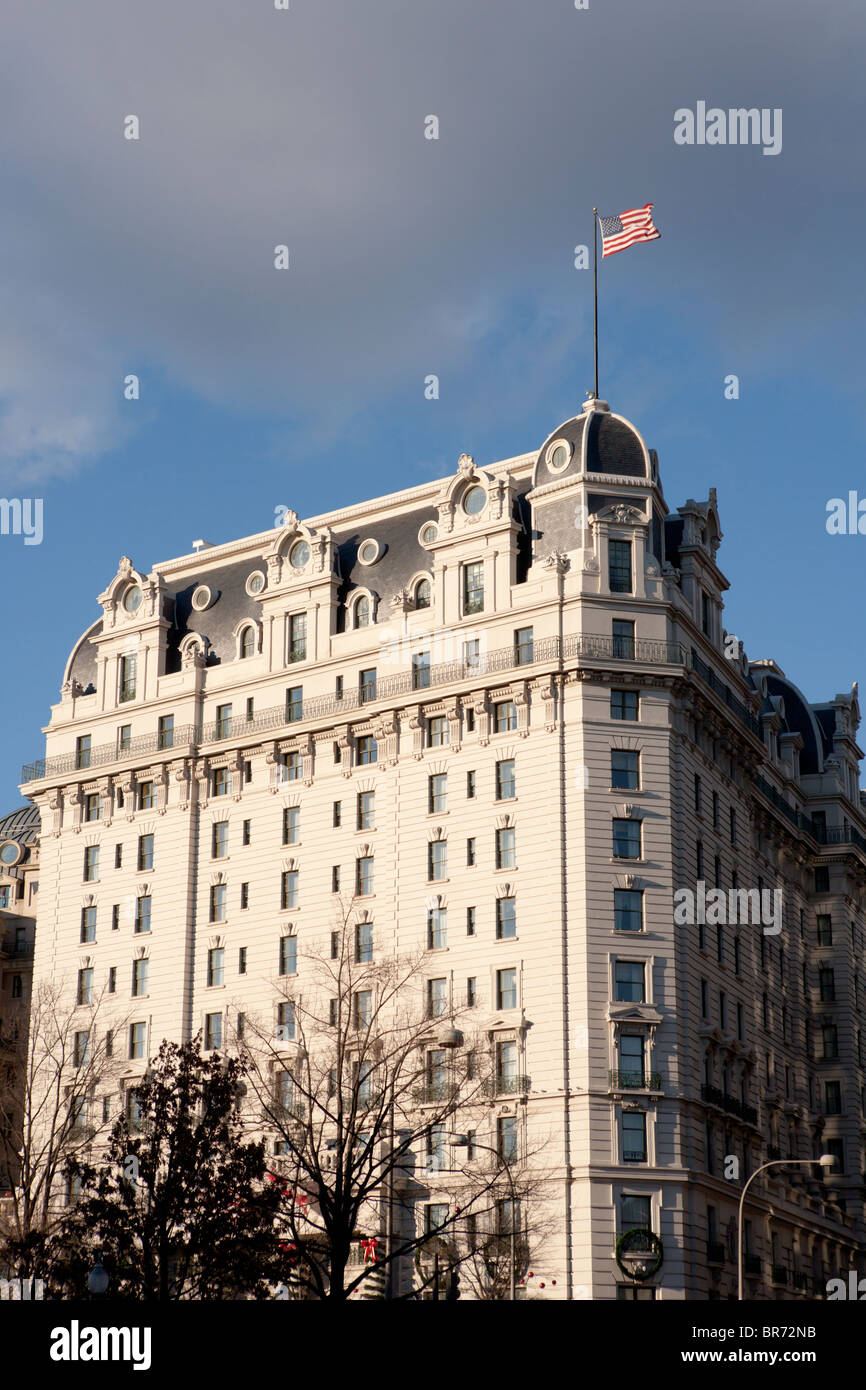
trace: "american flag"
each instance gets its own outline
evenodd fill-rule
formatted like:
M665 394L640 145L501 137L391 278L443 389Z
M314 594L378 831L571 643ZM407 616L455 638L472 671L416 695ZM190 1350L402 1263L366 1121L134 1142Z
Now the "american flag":
M599 217L603 247L603 258L629 247L637 242L648 241L659 238L660 233L653 224L651 212L654 204L650 203L641 207L623 212L619 217Z

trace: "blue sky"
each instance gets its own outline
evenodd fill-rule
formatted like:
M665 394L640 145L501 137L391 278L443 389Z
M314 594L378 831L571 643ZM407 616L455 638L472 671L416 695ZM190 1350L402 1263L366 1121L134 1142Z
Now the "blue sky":
M605 260L600 267L601 395L635 422L658 453L669 506L717 487L724 537L719 561L732 584L725 621L752 657L773 656L811 700L827 699L866 675L860 595L866 537L826 534L826 501L866 487L860 317L863 298L860 73L866 14L854 0L807 3L732 3L713 12L685 0L594 0L580 13L565 0L451 0L410 8L396 0L294 0L288 13L217 0L134 5L124 0L90 0L84 12L20 5L10 19L0 66L0 151L8 211L0 239L0 497L42 497L46 530L40 547L0 535L4 621L0 809L18 804L18 766L36 756L70 645L98 614L96 598L127 553L139 569L188 550L196 536L218 542L266 528L281 503L307 515L452 472L464 450L481 463L530 450L580 407L591 381L591 272L573 269L573 246L590 240L593 203L606 215L652 200L662 239ZM677 147L674 110L697 104L783 109L783 151L769 158L757 147ZM123 378L138 373L142 399L124 402ZM276 243L290 245L290 270L272 269ZM140 116L140 141L122 139L126 114ZM426 115L439 116L439 141L424 140ZM424 378L439 375L440 399L424 399ZM726 374L739 376L740 399L724 399Z

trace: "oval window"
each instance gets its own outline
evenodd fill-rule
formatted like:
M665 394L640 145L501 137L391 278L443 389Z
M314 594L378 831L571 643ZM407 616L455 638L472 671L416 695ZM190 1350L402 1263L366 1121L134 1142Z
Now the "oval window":
M483 511L487 501L486 492L482 487L477 486L469 489L464 498L463 505L466 513L473 516L478 515Z

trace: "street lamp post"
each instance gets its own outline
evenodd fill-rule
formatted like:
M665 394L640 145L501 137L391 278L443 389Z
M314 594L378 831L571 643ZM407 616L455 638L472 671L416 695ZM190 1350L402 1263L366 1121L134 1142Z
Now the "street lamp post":
M87 1283L90 1294L94 1297L99 1297L105 1294L109 1286L110 1278L102 1263L100 1254L94 1267L89 1274Z
M747 1191L754 1178L767 1169L774 1166L811 1165L817 1164L823 1168L828 1169L834 1166L835 1160L832 1154L822 1154L818 1159L798 1159L772 1160L762 1165L752 1173L745 1183L740 1197L738 1215L738 1300L743 1302L743 1222L744 1204Z
M516 1236L515 1227L517 1206L512 1172L509 1164L496 1149L473 1140L474 1146L479 1149L492 1154L501 1161L508 1178L511 1202L511 1209L509 1225L510 1245L509 1297L510 1301L516 1301L516 1255L515 1244ZM469 1143L468 1135L458 1134L448 1136L447 1141L454 1147L468 1147Z

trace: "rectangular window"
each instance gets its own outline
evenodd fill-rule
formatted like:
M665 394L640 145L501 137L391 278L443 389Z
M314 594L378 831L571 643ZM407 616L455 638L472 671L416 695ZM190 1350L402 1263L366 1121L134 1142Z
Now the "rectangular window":
M85 848L84 861L84 870L83 875L84 881L92 882L98 880L99 874L99 846L88 846Z
M170 749L174 746L174 715L167 715L159 717L158 724L158 746L160 750Z
M295 870L283 871L281 878L281 910L297 908L299 897L299 872Z
M154 788L154 784L152 780L147 780L139 783L138 790L138 798L139 810L153 809L155 804Z
M359 766L371 765L377 763L378 751L376 738L369 734L358 737L356 741L356 759Z
M496 800L511 799L516 796L515 762L512 758L496 762Z
M238 973L242 975L247 973L247 947L240 947L238 953Z
M497 1043L496 1052L496 1077L495 1086L498 1094L508 1094L516 1092L519 1088L518 1073L518 1055L516 1042L512 1041Z
M96 932L97 910L95 906L90 906L82 909L81 922L81 930L80 939L82 943L88 942L92 942L96 940Z
M467 673L475 673L481 671L480 639L476 638L464 641L463 648L463 662Z
M611 788L634 790L639 789L639 753L635 751L611 749Z
M444 949L447 944L447 910L440 907L428 909L427 918L427 941L428 949Z
M428 781L428 814L441 814L447 810L447 774L442 773L429 776Z
M818 945L830 946L833 942L832 917L825 915L819 915L816 919L816 936Z
M694 774L694 811L700 815L702 802L702 786L700 774Z
M303 775L303 759L301 753L296 751L280 754L280 777L282 781L302 780Z
M89 823L101 820L102 816L102 797L97 793L86 794L84 801L84 821Z
M340 890L341 882L341 869L339 865L334 865L332 868L332 892L337 894Z
M373 995L371 990L355 991L353 999L354 1006L353 1011L355 1029L365 1029L371 1026L373 1015Z
M447 1011L448 1001L447 978L438 978L427 981L427 1011L428 1017L433 1018L444 1016Z
M129 1044L129 1060L143 1059L145 1055L146 1033L146 1022L137 1022L130 1025Z
M632 859L636 860L641 858L641 822L637 820L617 818L613 819L613 857L621 859Z
M516 1162L518 1154L517 1116L506 1116L497 1118L497 1151L500 1161L507 1164Z
M210 987L224 985L224 957L225 953L223 948L213 948L208 950L207 963L207 983Z
M293 935L287 935L280 938L279 947L279 972L281 976L297 974L297 937Z
M371 830L375 828L375 794L372 790L358 793L357 800L357 830Z
M467 1007L475 1007L477 1000L477 982L476 977L467 977L466 998Z
M472 867L476 865L476 839L473 837L468 839L466 843L467 847L467 855L466 860L467 866Z
M77 770L81 770L89 768L91 764L91 748L92 744L91 735L83 735L76 738L76 749L75 766Z
M517 937L516 901L515 897L501 897L496 900L496 936L498 940Z
M287 689L286 694L286 722L297 722L303 718L303 687L292 687Z
M644 1061L644 1040L642 1035L621 1034L619 1044L621 1076L620 1080L622 1085L635 1088L642 1088L645 1084Z
M611 593L632 593L632 570L631 557L632 549L630 541L609 540L609 588Z
M136 691L137 657L132 654L121 656L119 664L119 702L127 702L135 699Z
M822 1054L824 1060L835 1060L838 1056L838 1040L837 1029L835 1025L827 1025L822 1028L822 1045L823 1049Z
M703 880L703 845L702 841L698 840L695 847L696 865L696 880Z
M614 967L614 996L616 1001L623 1002L645 1002L645 967L644 962L637 962L617 960Z
M307 614L292 614L289 619L289 637L288 658L289 664L305 660L307 655Z
M517 1008L517 972L516 968L499 969L496 974L496 990L497 1008L503 1010Z
M620 659L634 660L635 654L635 625L633 621L621 620L613 620L612 631L613 657Z
M212 823L212 835L211 854L212 858L222 858L227 856L228 852L228 821L220 821Z
M251 842L251 820L247 819L242 822L242 846L249 846Z
M361 965L373 962L373 925L369 923L358 923L355 928L355 961Z
M717 792L713 790L712 795L712 822L713 828L718 828L719 824L719 796Z
M829 1080L825 1082L825 1113L828 1115L836 1115L841 1114L842 1109L841 1098L841 1083L837 1080Z
M450 742L450 733L449 722L446 716L440 715L430 717L427 724L428 736L428 746L433 748L447 746Z
M516 868L516 844L514 828L503 828L495 831L495 860L497 869Z
M216 739L222 739L230 737L232 733L232 705L228 702L217 706L216 711L215 731L214 735Z
M701 995L701 1016L706 1020L709 1016L709 1002L708 983L706 979L701 979L700 985Z
M216 797L228 795L230 790L230 775L227 768L219 768L212 771L212 795Z
M827 893L830 891L829 870L829 866L820 866L815 869L814 876L815 886L814 891L817 893Z
M138 997L146 995L148 991L149 962L146 958L133 961L132 982L132 993L133 997Z
M499 733L515 731L517 727L517 715L516 706L512 700L497 702L494 708L495 722L495 731Z
M745 1036L744 1031L744 1012L742 1003L737 1003L736 1009L737 1025L737 1034L738 1040L743 1041Z
M117 749L118 755L124 755L131 750L132 742L132 727L129 723L118 728L117 733Z
M610 715L611 719L634 721L638 721L639 697L638 691L620 690L612 690L610 698Z
M227 885L222 883L210 885L210 898L209 921L214 922L221 922L226 920L227 891Z
M375 668L368 668L360 671L359 676L359 698L361 703L372 701L376 699L377 681L377 674Z
M645 1162L647 1157L646 1117L645 1112L625 1111L622 1115L623 1162Z
M447 841L442 840L428 842L428 880L437 881L447 878Z
M283 808L282 841L284 845L293 845L298 843L300 839L300 826L301 810L297 805Z
M429 689L431 682L431 675L430 652L420 652L413 655L412 660L412 689Z
M112 921L111 928L113 932L119 929L120 919L120 905L115 903L112 907Z
M356 896L368 896L374 893L374 860L373 855L357 858L356 865Z
M467 936L474 936L476 927L476 910L474 906L466 909L466 932Z
M463 612L465 616L481 613L484 607L483 561L467 563L463 568Z
M112 994L116 992L116 983L117 971L116 967L110 967L108 973L108 993Z
M831 967L823 967L819 969L819 991L821 1001L827 1002L831 1002L835 1000L835 980L834 969Z
M204 1046L205 1050L215 1050L222 1048L223 1022L222 1013L209 1013L205 1015Z
M736 845L737 841L736 812L732 806L729 812L729 837L731 845Z
M467 799L471 799L475 797L476 793L476 775L474 771L469 771L466 775L466 793Z
M514 633L515 655L515 666L532 664L534 657L534 639L533 630L531 626L518 628Z
M643 928L643 893L639 890L614 889L614 926L616 930L623 931L640 932Z
M702 630L704 634L709 635L710 631L710 603L708 595L702 591L701 596L702 624Z
M154 834L146 834L140 836L138 840L138 846L137 865L138 871L152 870L154 863Z
M341 825L341 802L336 800L333 804L333 812L332 823L334 828L339 828Z

